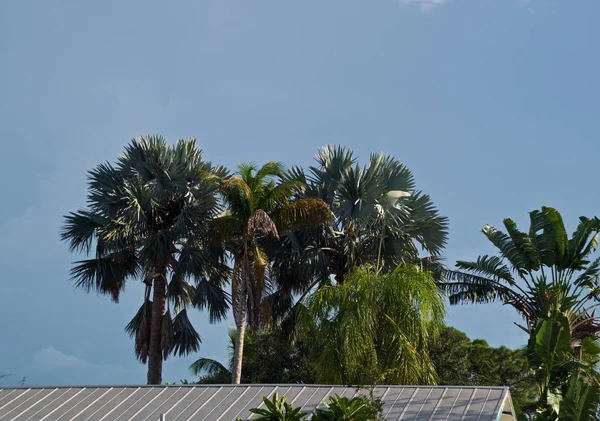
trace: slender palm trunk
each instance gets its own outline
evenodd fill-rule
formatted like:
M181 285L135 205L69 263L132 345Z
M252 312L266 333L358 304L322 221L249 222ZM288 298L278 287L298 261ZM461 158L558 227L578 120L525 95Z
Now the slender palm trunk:
M250 264L248 250L248 240L244 239L243 270L242 283L238 286L239 291L232 291L236 297L233 303L233 312L237 330L236 342L234 352L234 364L232 374L232 384L240 384L243 361L243 356L244 340L247 318L247 294L249 289L250 269Z
M163 270L154 280L152 309L151 328L148 363L147 384L162 384L162 354L161 343L162 319L165 312L166 296L166 278Z
M237 331L235 347L234 358L234 364L232 374L232 384L240 384L241 380L242 366L243 357L244 339L246 327L246 319L245 312L242 312L241 320L237 323Z

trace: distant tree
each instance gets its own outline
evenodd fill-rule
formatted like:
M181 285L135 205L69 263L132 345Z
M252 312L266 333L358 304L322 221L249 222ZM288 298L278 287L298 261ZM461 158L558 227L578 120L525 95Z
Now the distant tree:
M302 342L292 344L277 331L249 331L245 337L243 364L242 383L315 383L315 376L312 349ZM190 373L199 376L198 383L227 383L231 381L231 369L233 365L233 352L236 340L236 330L230 330L230 357L226 365L212 359L200 358L190 366Z
M452 327L444 327L440 334L430 346L430 355L436 369L439 385L453 385L506 386L510 388L513 401L519 419L526 420L528 415L532 415L535 411L535 403L538 397L538 393L535 379L529 368L526 349L511 350L503 346L498 348L490 347L485 340L478 339L470 341L466 334Z
M429 354L434 365L438 378L438 384L443 385L468 385L472 383L469 361L469 354L471 342L465 333L452 327L445 326L435 338L432 338L429 347Z
M225 171L204 160L194 140L182 140L170 147L162 137L146 136L132 141L115 164L108 163L100 164L88 173L88 207L66 215L60 237L69 244L71 251L93 254L92 258L74 263L71 275L77 287L107 295L117 303L128 279L144 281L145 291L141 308L125 330L135 339L135 354L144 363L148 362L148 384L162 384L162 360L172 353L182 355L198 350L201 339L188 319L186 308L190 305L208 309L211 321L221 320L226 315L230 302L228 294L222 290L228 274L223 251L214 239L213 219L219 211L218 188Z

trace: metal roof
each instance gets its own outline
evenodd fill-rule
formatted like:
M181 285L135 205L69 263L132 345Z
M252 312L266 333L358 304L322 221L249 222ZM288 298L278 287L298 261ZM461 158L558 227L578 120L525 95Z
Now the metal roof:
M323 402L327 397L337 394L349 397L356 396L356 388L339 386L293 385L210 385L203 386L109 386L5 388L0 390L0 420L29 421L64 421L68 420L85 421L159 420L162 414L166 421L195 420L218 421L230 421L240 417L244 419L253 419L248 409L261 406L263 396L270 396L275 392L288 397L288 401L310 413L317 407L323 407ZM374 393L384 401L384 416L388 421L405 420L488 421L515 420L508 389L500 387L476 387L378 386ZM363 389L359 394L367 393Z

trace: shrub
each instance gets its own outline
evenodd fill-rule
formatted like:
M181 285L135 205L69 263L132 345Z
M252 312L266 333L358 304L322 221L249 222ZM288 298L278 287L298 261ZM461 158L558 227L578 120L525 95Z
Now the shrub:
M367 397L357 397L350 399L336 395L329 398L327 404L327 409L316 409L311 421L374 421L378 420L381 412L381 402Z
M270 401L266 396L263 399L266 409L262 409L256 408L250 409L250 412L260 416L253 420L260 421L304 421L307 415L299 409L301 408L293 408L292 405L286 402L286 397L279 398L277 393L275 393Z

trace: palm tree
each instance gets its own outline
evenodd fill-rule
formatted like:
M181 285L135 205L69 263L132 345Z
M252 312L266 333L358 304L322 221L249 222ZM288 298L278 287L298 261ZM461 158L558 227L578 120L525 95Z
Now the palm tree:
M264 303L271 301L265 299L271 291L269 259L262 245L262 240L279 239L279 235L308 224L319 225L331 220L331 212L325 203L315 198L303 198L292 200L294 196L299 195L306 185L297 180L275 181L283 175L283 167L281 163L269 162L259 168L253 164L241 164L238 168L237 174L227 178L221 184L221 190L227 209L215 221L215 227L233 260L232 281L232 308L237 330L232 383L239 384L241 376L244 337L246 325L255 330L268 323L270 315Z
M211 222L219 210L218 192L219 180L226 171L203 160L194 140L181 140L172 147L160 136L146 136L131 141L115 164L104 163L89 172L88 207L64 216L61 238L69 244L71 251L89 254L93 251L96 256L75 263L70 273L77 287L109 296L117 303L127 280L142 280L145 285L144 301L140 309L126 329L135 339L135 354L144 363L148 362L148 384L160 384L162 380L162 361L171 353L182 355L198 350L201 339L189 321L186 309L189 304L208 309L212 322L225 317L230 301L228 294L221 289L227 279L228 273L223 250L212 234Z
M393 271L383 274L371 266L366 265L349 273L344 282L321 287L306 299L307 310L300 319L300 334L313 338L317 352L317 381L324 384L435 384L437 379L434 366L429 356L428 345L441 327L445 315L444 296L429 273L416 266L399 267Z
M371 264L382 273L392 272L399 265L416 263L428 268L437 268L438 259L447 242L448 230L448 219L440 215L429 197L416 189L414 178L409 169L392 156L383 154L371 154L368 165L360 166L349 148L337 146L326 146L319 150L316 157L317 165L308 167L307 171L296 166L285 174L284 180L299 181L309 186L296 196L302 198L318 198L328 204L335 217L334 224L318 227L306 227L288 233L283 240L267 250L273 259L273 274L278 287L277 292L288 304L275 309L277 317L286 321L293 327L300 300L296 300L294 306L290 297L294 294L307 294L316 286L329 284L331 276L339 283L343 283L348 273L363 264ZM424 250L427 256L423 259L419 249Z
M530 228L528 232L521 232L514 221L508 218L503 221L507 233L486 225L482 231L486 237L499 251L499 256L480 255L475 262L457 261L458 271L445 270L447 281L441 285L448 294L450 304L500 302L514 307L525 320L525 326L516 324L528 334L532 333L538 320L546 316L553 307L560 308L568 314L571 326L574 346L587 337L592 337L600 333L600 327L596 322L597 317L590 313L596 305L600 288L598 280L600 273L600 257L592 259L592 255L597 248L600 229L600 219L581 217L577 229L569 239L560 213L553 208L543 207L530 213Z
M319 198L329 205L335 216L335 225L326 231L310 236L308 243L316 243L326 259L329 274L333 274L338 282L343 282L346 273L364 263L371 263L388 272L392 271L400 264L420 261L419 245L432 257L438 257L446 244L448 223L447 218L439 215L429 197L416 190L413 176L409 169L392 156L383 154L371 154L368 166L359 166L351 150L344 147L326 146L318 151L316 159L318 166L309 166L308 172L295 166L286 175L286 179L300 181L309 187L300 196Z
M600 219L581 217L576 230L569 239L560 213L553 208L543 207L530 213L530 230L522 233L511 219L504 219L506 233L486 225L482 231L499 251L499 256L482 255L472 262L462 261L457 262L458 271L445 271L447 282L441 284L449 296L450 303L483 303L499 301L515 308L525 321L524 325L515 323L529 335L528 356L531 368L539 385L538 420L584 420L593 419L600 395L597 387L600 377L594 368L598 364L600 329L594 309L598 306L600 266L600 257L591 256L597 248L600 229Z

